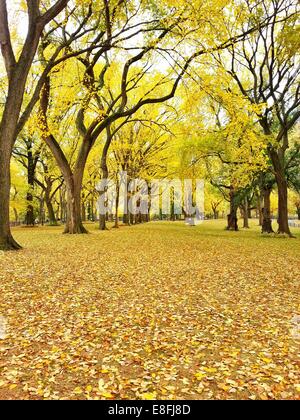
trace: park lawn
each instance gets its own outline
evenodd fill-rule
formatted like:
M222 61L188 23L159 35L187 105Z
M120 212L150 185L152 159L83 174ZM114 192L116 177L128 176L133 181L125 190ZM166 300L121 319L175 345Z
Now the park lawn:
M0 398L44 399L300 399L299 355L300 330L297 335L296 315L300 315L299 281L300 277L300 228L296 239L262 237L254 221L250 230L231 233L224 230L224 220L191 227L178 223L154 223L104 232L97 231L96 225L88 225L91 235L77 236L61 235L62 228L14 229L15 238L25 247L21 252L0 254L0 314L8 320L8 336L0 341Z

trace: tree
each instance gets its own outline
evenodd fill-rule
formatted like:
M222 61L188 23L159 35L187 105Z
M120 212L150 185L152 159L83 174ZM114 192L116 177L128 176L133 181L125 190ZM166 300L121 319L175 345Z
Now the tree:
M107 168L106 175L111 174L113 179L117 181L120 173L126 174L127 179L126 182L127 190L124 197L120 197L120 191L117 189L116 200L116 219L118 219L118 209L120 201L124 203L123 222L127 225L149 220L150 202L148 208L148 215L144 214L133 215L128 212L128 203L132 196L138 192L139 185L135 181L139 179L147 182L149 192L151 181L157 177L166 176L167 158L167 153L170 149L170 144L173 138L170 128L174 122L174 116L162 106L156 109L144 111L142 114L138 114L135 119L129 121L115 133L112 139L111 150L109 161L106 162ZM127 188L132 187L130 192ZM99 228L104 228L101 224Z
M10 207L10 211L12 215L12 220L14 220L15 224L20 224L21 218L24 213L26 214L27 205L26 196L27 192L26 183L24 183L24 176L22 168L18 162L13 161L11 165L11 177L12 181L11 182Z
M26 119L21 114L26 84L41 37L46 25L50 23L67 5L70 0L59 0L51 7L45 10L41 11L39 7L39 1L35 0L27 0L28 32L25 40L22 46L20 55L17 57L13 47L13 42L10 31L8 20L8 14L6 0L0 0L0 39L1 51L5 66L8 80L7 96L0 124L0 235L0 250L20 249L20 247L11 234L9 219L9 206L11 181L10 174L10 162L14 145L16 141L18 133L24 124Z
M15 142L40 98L40 108L44 129L43 138L51 150L63 172L67 190L68 214L66 232L73 233L85 232L80 215L80 199L84 170L89 154L98 138L115 122L130 117L146 105L154 105L173 99L180 83L195 60L210 53L227 48L268 23L265 19L244 31L228 37L224 24L231 6L236 6L235 1L217 0L212 9L210 0L190 2L186 0L179 0L175 6L168 0L162 1L158 6L152 2L122 1L57 0L52 7L50 1L26 0L26 11L29 23L28 31L19 55L9 28L6 0L0 0L0 42L8 79L6 100L0 125L0 249L18 249L19 245L12 238L9 222L10 159ZM53 97L51 82L63 63L76 58L84 68L82 84L85 88L84 96L76 110L78 132L82 140L75 165L71 170L60 145L51 129L48 114ZM139 84L145 85L145 75L149 74L149 63L157 66L157 57L163 57L168 66L162 77L154 82L149 89L142 94L136 89ZM106 91L103 83L108 69L113 62L118 63L121 73L117 91ZM25 99L24 95L32 69L37 70L33 91ZM62 19L56 18L63 11ZM133 102L134 92L138 99Z
M104 22L100 21L102 28L90 42L91 46L85 54L78 58L83 68L82 85L86 94L76 110L76 125L81 141L74 167L71 168L58 139L54 135L50 122L51 105L56 104L53 100L50 76L45 82L40 99L40 118L44 140L52 152L62 172L67 186L68 204L68 217L65 232L71 234L86 233L81 218L81 198L82 182L87 159L97 140L110 129L111 125L117 121L121 124L145 106L164 103L174 98L180 83L192 62L197 58L208 53L208 51L226 48L233 42L238 42L245 34L240 34L229 40L221 41L218 46L203 47L185 58L175 49L184 42L186 34L182 27L192 25L189 29L192 33L200 30L199 21L192 14L193 8L184 9L181 5L172 9L174 13L168 20L163 9L163 15L156 9L152 11L152 4L144 10L138 4L132 4L131 12L122 1L111 5L104 1L103 17ZM164 54L166 62L172 61L165 73L149 79L148 75L157 58ZM109 134L104 149L108 152L111 141ZM140 23L135 22L136 16L140 16ZM144 42L143 46L139 46L141 36ZM153 18L149 20L149 13L154 13ZM105 173L105 158L102 162ZM207 3L202 7L206 12ZM120 50L124 53L123 57L119 54ZM96 54L90 53L97 48ZM118 59L114 58L117 50ZM145 81L152 84L146 86ZM128 45L129 40L133 46Z
M27 174L27 191L26 195L27 203L27 210L25 220L26 226L35 226L35 214L33 202L34 198L34 191L36 170L40 155L41 151L41 144L37 144L37 147L35 147L35 142L31 136L29 132L24 132L22 136L20 136L13 149L13 155L24 168Z
M60 174L58 172L54 160L50 154L43 150L43 153L40 154L39 163L34 180L37 186L41 188L40 200L42 208L45 202L47 210L48 216L48 221L50 226L57 226L58 223L56 217L54 209L54 199L63 184L63 180Z
M258 3L245 2L245 9L253 15L262 16L270 20L270 24L264 27L259 27L258 31L242 41L240 45L232 45L228 50L231 56L231 62L230 69L226 64L228 56L221 59L220 55L216 58L227 70L237 84L242 94L250 103L264 106L256 115L266 137L267 149L274 171L278 192L278 233L291 235L288 220L288 184L285 171L285 156L290 146L289 139L289 133L300 117L300 88L299 79L300 75L299 56L299 37L295 36L299 27L299 2L294 0L264 0ZM252 25L251 19L247 25Z
M215 188L219 189L225 200L230 203L230 211L227 226L227 230L238 230L238 209L243 206L244 212L244 227L248 226L248 217L249 197L252 183L258 173L267 167L264 139L252 116L253 109L257 105L250 104L243 98L232 84L230 78L221 70L212 76L210 72L201 72L200 80L195 79L192 88L201 86L199 97L193 105L192 114L188 114L186 123L187 127L191 127L186 135L191 139L185 142L185 152L189 150L187 160L192 161L197 165L204 162L206 166L206 176ZM216 86L216 77L219 82Z

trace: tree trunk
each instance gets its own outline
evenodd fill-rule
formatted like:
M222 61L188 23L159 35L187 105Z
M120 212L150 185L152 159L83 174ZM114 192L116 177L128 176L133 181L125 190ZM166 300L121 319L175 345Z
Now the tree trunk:
M44 213L44 199L43 194L39 199L39 222L43 227L44 225L45 220Z
M263 226L263 222L264 216L263 217L264 200L264 193L262 188L258 196L258 208L259 222L259 226Z
M107 136L105 145L102 154L101 162L102 178L104 181L108 181L109 173L107 163L107 156L113 137L110 126L109 125L106 129L106 136ZM103 231L103 230L107 230L106 223L106 216L105 214L101 214L101 210L100 212L99 219L99 229ZM100 196L107 193L107 186L105 186L103 190L104 191L100 191Z
M65 223L66 221L66 208L65 191L65 186L62 187L60 191L60 219L61 223Z
M288 188L287 181L283 178L281 176L277 178L278 194L278 226L279 224L278 233L281 234L286 234L290 236L292 236L289 225L288 204Z
M119 182L116 182L116 191L115 208L115 223L114 228L118 229L119 227L119 210L120 192L120 187Z
M100 214L99 219L99 229L103 231L107 230L106 221L106 215Z
M237 231L239 230L238 226L238 222L237 213L238 207L236 202L236 198L235 191L233 187L231 187L230 192L230 213L227 218L228 223L227 226L227 230L230 231Z
M135 215L130 212L129 215L130 224L133 225L135 224Z
M45 198L48 214L49 222L50 226L56 226L58 225L55 214L54 210L53 205L50 198L46 197Z
M228 221L227 230L230 231L237 231L239 230L238 225L237 210L233 210L227 217L228 217Z
M146 222L150 222L151 221L151 217L152 201L152 189L151 182L148 182L148 195L149 199L148 204L148 212L146 216Z
M83 222L86 222L86 206L84 202L82 201L81 207L82 219Z
M10 224L9 213L10 191L10 159L11 155L4 141L0 141L0 207L0 250L16 250L21 248L13 238L11 233Z
M99 219L99 228L102 232L103 231L107 230L107 224L106 226L107 218L107 214L103 214L100 210ZM108 170L103 170L103 179L107 179L108 175ZM100 197L106 194L107 192L107 187L104 187L103 191L100 191Z
M67 191L67 217L65 229L64 234L88 234L87 230L84 228L81 217L81 181L74 176L70 179L66 179Z
M90 203L91 209L91 213L90 218L91 216L91 221L94 222L95 220L94 204L94 198L93 195Z
M219 215L218 206L214 205L212 205L213 215L214 220L218 220L219 219Z
M15 207L13 208L15 219L15 221L16 225L17 225L19 221L19 217L17 209Z
M249 209L248 198L246 197L244 201L243 208L242 206L243 212L243 220L244 222L243 227L244 229L248 229L250 228L249 223Z
M130 182L128 179L126 186L126 189L124 198L124 202L123 219L123 224L130 226L131 222L130 214L129 209L129 203L131 196L130 197L130 192L128 191Z
M123 224L128 225L129 227L130 223L129 216L127 212L126 214L123 214Z
M281 234L286 234L292 237L289 225L288 202L288 186L286 178L284 163L284 150L280 149L279 151L272 149L270 151L270 155L275 171L275 175L278 191L278 226L279 224L278 233Z
M297 209L298 220L300 220L300 206L298 207L297 205L296 211Z
M60 203L56 201L57 207L55 212L55 216L57 223L60 217Z
M27 209L25 222L27 226L34 226L35 224L35 218L33 202L33 193L35 177L36 165L33 154L32 149L32 142L28 140L27 145L27 179L28 185L27 200L28 206L27 204Z
M272 191L272 187L266 186L265 186L263 191L264 205L262 210L263 216L262 229L262 233L268 233L266 234L274 233L273 226L272 228L271 209L271 202L270 198Z

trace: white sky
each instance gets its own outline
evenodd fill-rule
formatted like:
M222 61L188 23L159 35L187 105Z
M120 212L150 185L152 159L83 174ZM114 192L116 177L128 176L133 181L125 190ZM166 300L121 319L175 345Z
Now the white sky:
M22 12L20 12L20 0L8 0L7 3L8 12L9 16L9 22L11 31L17 30L18 34L24 37L27 33L28 22L27 19L27 14Z

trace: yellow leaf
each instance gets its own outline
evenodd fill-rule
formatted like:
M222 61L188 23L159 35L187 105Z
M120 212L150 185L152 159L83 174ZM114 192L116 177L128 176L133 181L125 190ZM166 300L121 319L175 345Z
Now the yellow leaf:
M146 394L142 394L141 396L143 400L155 400L156 398L156 393L144 393Z
M217 371L217 369L215 368L206 368L205 366L204 370L209 373L216 373Z
M196 379L200 381L207 376L205 375L207 374L201 373L203 372L199 372L195 374Z
M270 364L272 361L272 359L264 357L261 357L261 360L267 364Z
M218 384L218 388L226 392L229 391L230 387L224 384Z
M105 392L101 394L103 395L102 396L105 398L110 399L115 397L109 392Z

